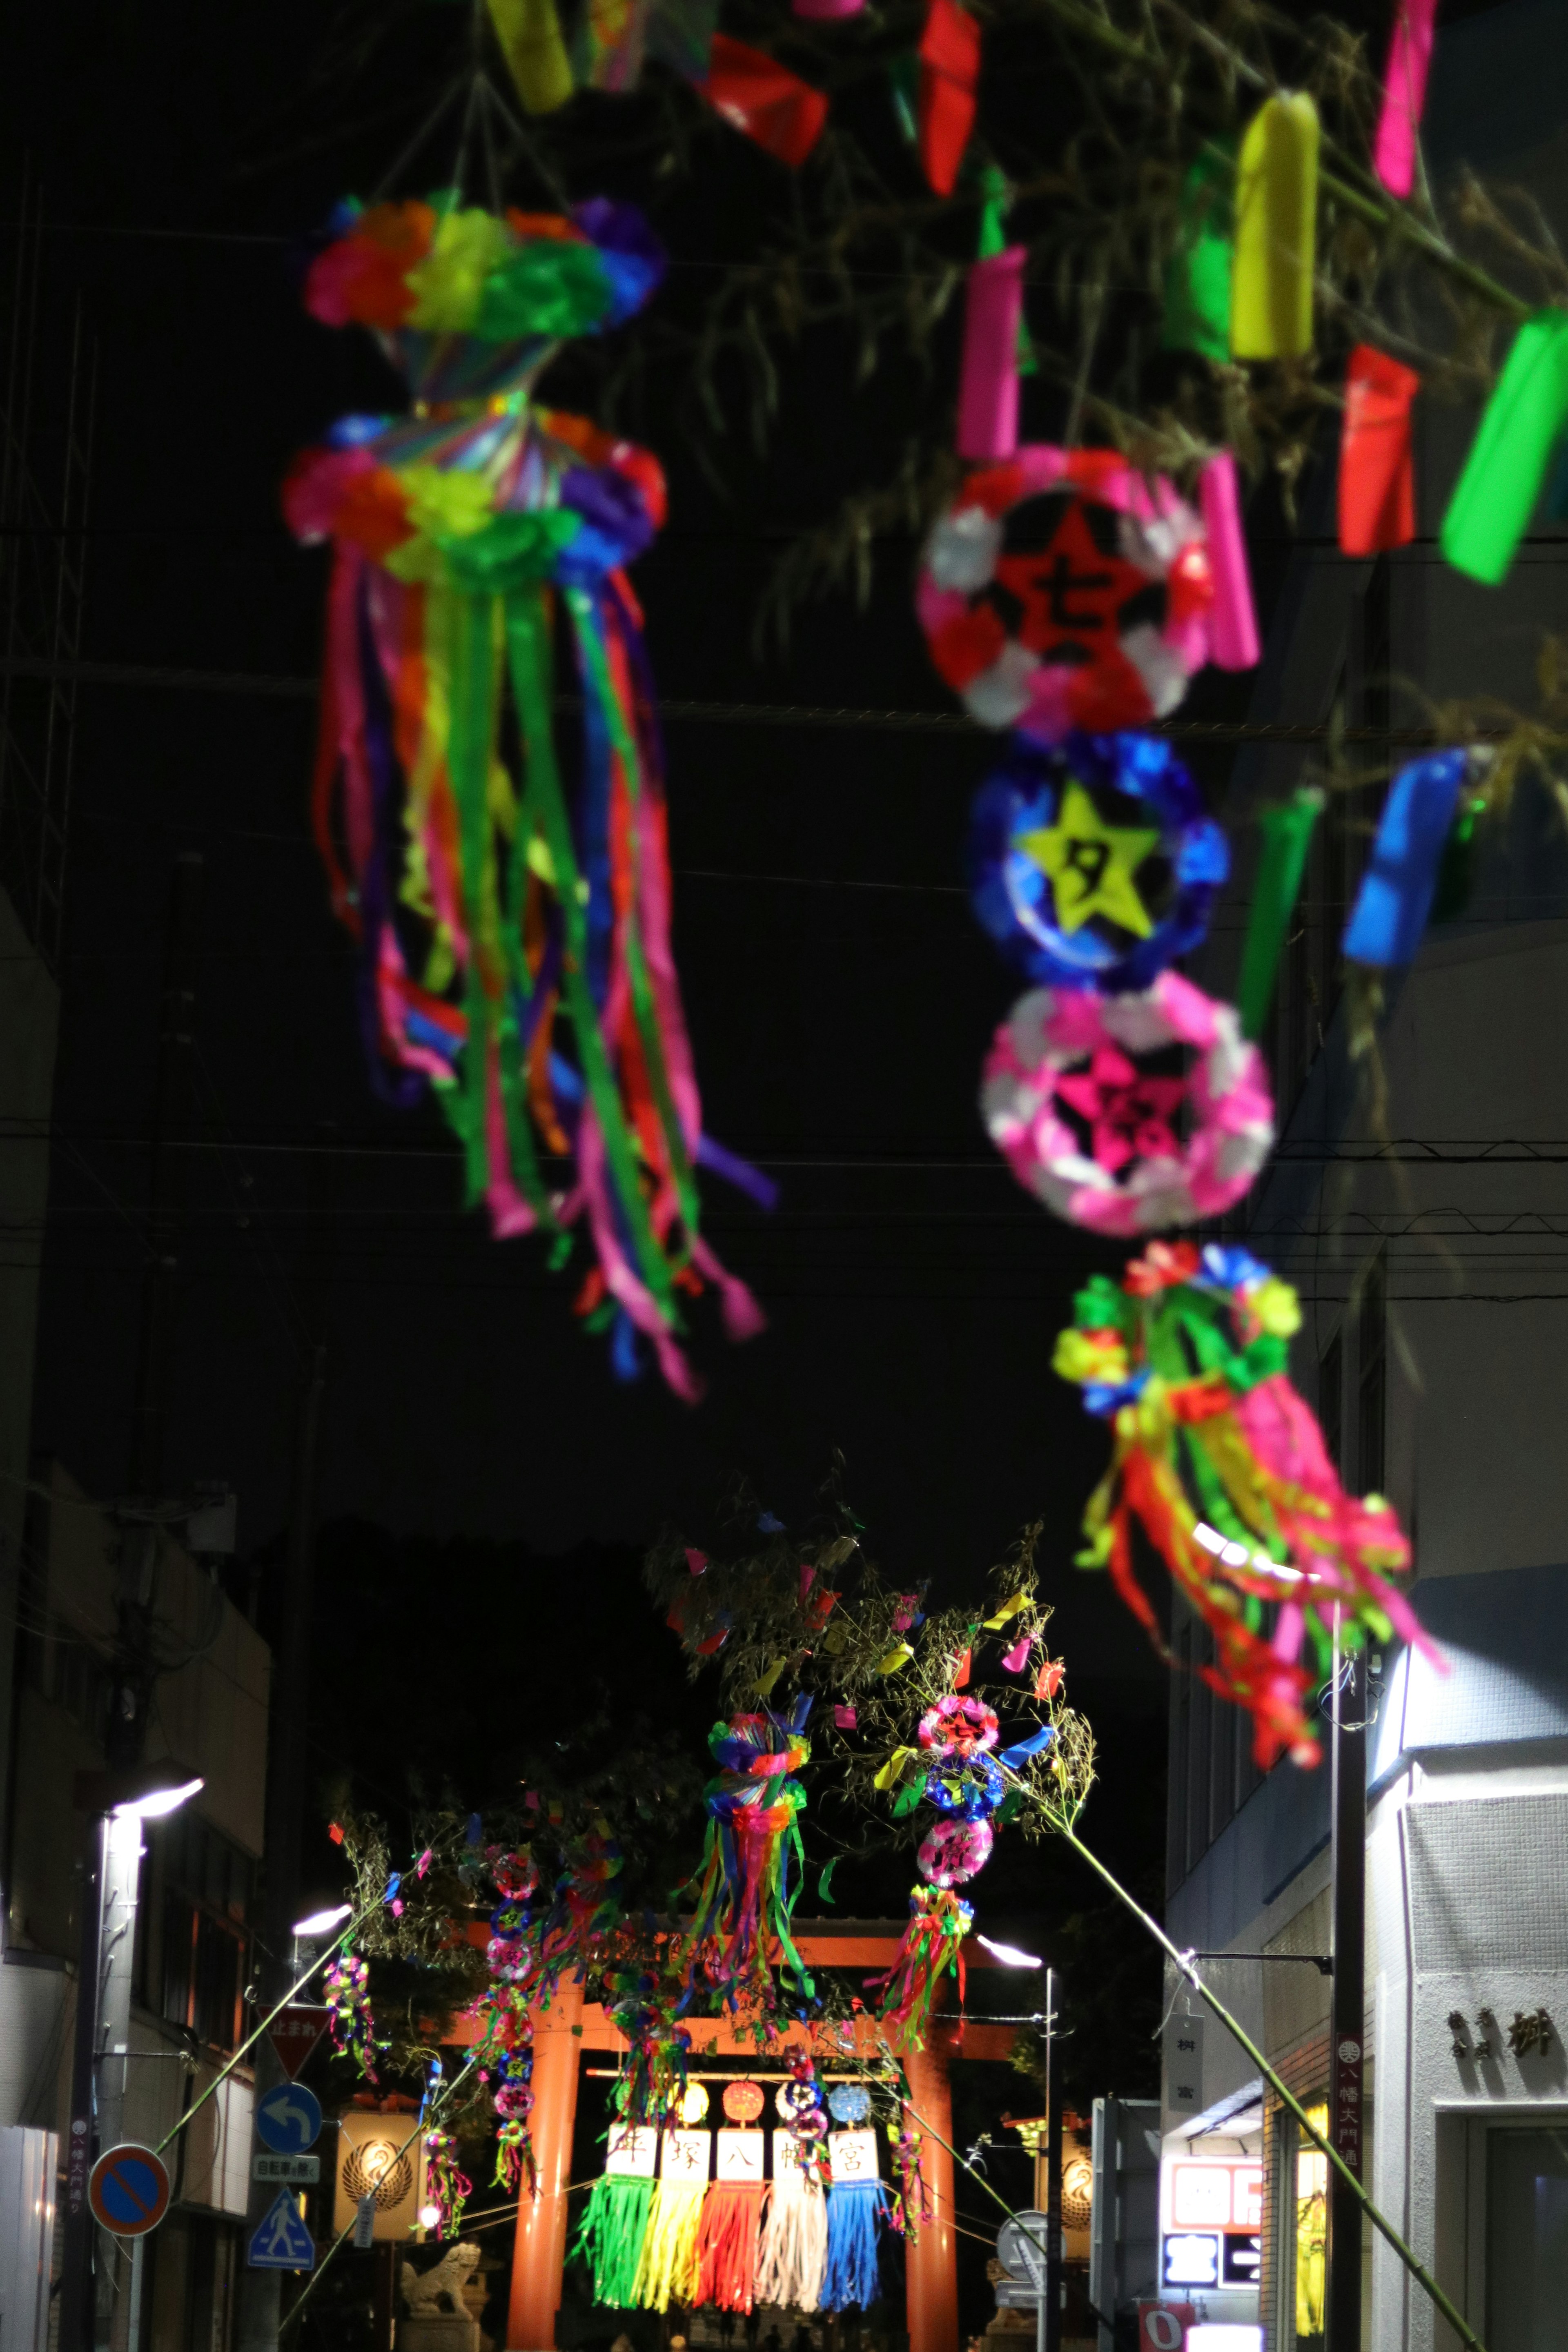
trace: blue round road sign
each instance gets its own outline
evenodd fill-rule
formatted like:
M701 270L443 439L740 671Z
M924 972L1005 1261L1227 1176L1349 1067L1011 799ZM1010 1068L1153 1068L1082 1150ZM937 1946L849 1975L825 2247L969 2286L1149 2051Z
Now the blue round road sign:
M157 2153L144 2147L128 2142L100 2156L89 2175L88 2194L90 2211L104 2228L117 2236L137 2237L152 2230L163 2220L170 2201L170 2183L166 2169Z
M312 2147L322 2127L322 2107L313 2093L297 2083L288 2081L273 2087L257 2101L254 2111L257 2134L268 2150L279 2155L302 2155Z

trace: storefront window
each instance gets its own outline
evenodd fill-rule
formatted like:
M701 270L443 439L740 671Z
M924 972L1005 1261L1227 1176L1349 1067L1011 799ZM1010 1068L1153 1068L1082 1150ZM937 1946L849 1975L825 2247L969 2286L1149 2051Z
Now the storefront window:
M1536 2129L1493 2128L1488 2135L1487 2172L1486 2338L1489 2352L1541 2352L1541 2347L1562 2340L1563 2315L1568 2308L1568 2126Z
M1327 2160L1301 2134L1289 2112L1278 2118L1273 2205L1279 2242L1274 2268L1276 2324L1273 2338L1279 2352L1323 2352L1327 2228ZM1310 2119L1320 2130L1327 2131L1326 2102L1308 2107Z

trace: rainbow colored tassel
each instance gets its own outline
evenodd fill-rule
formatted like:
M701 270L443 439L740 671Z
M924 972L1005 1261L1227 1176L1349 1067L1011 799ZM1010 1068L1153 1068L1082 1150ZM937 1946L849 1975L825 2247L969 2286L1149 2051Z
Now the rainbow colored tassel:
M760 1987L768 1979L770 1948L775 1942L800 1993L810 1999L813 1982L793 1939L791 1918L805 1861L797 1818L806 1793L793 1775L811 1756L802 1733L813 1700L803 1693L784 1716L764 1709L714 1725L710 1748L722 1769L705 1791L710 1824L688 1943L686 2008L696 1995L699 1972L706 1982L721 1987L731 2008L748 1986Z
M1076 1300L1077 1324L1058 1339L1054 1368L1084 1389L1086 1409L1114 1424L1115 1458L1085 1512L1083 1565L1108 1567L1122 1598L1164 1654L1156 1612L1132 1571L1131 1523L1136 1519L1166 1563L1184 1599L1214 1633L1216 1664L1201 1671L1209 1686L1251 1711L1258 1762L1267 1770L1284 1748L1301 1764L1319 1760L1318 1738L1302 1702L1331 1670L1334 1648L1394 1634L1435 1655L1405 1599L1388 1579L1409 1567L1410 1547L1388 1503L1345 1495L1314 1417L1284 1373L1289 1335L1300 1325L1296 1292L1240 1248L1157 1244L1129 1267L1121 1286L1096 1276Z
M545 1233L557 1265L584 1231L595 1257L575 1305L591 1328L609 1327L616 1374L636 1377L647 1345L677 1393L693 1399L700 1386L679 1344L685 1297L715 1286L732 1339L761 1328L760 1309L701 1240L695 1167L704 1160L765 1202L768 1182L707 1142L673 958L661 753L639 611L624 567L651 542L666 511L662 473L649 453L532 401L533 380L566 336L611 329L639 308L659 280L664 257L637 214L597 199L556 220L405 204L346 213L307 278L306 306L324 322L369 326L410 383L415 414L401 419L348 417L292 468L284 507L300 540L333 541L315 790L315 828L338 915L358 942L362 1026L380 1090L402 1106L433 1087L464 1150L469 1202L485 1199L497 1236ZM556 668L562 639L574 667L583 721L569 785L557 751Z
M879 1984L886 1988L879 2020L890 2030L890 2041L905 2050L923 2047L939 1980L949 1970L956 1977L961 2006L965 1990L965 1967L961 1945L973 1926L973 1907L952 1891L921 1885L910 1892L910 1916L892 1967L882 1975L866 1979L867 1991Z

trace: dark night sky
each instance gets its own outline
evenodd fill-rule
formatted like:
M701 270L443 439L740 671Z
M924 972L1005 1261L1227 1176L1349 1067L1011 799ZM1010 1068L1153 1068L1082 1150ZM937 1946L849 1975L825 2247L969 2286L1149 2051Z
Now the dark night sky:
M631 1540L703 1507L731 1469L744 1469L787 1518L814 1489L837 1443L877 1551L909 1576L975 1576L1042 1511L1067 1643L1102 1667L1152 1679L1154 1664L1104 1591L1064 1564L1103 1441L1047 1369L1053 1336L1093 1247L1039 1213L989 1155L973 1105L984 1042L1013 992L958 890L965 799L986 758L980 737L674 725L668 736L678 949L711 1132L778 1169L784 1202L772 1218L710 1186L710 1234L766 1304L770 1334L732 1350L700 1309L697 1345L712 1389L694 1412L647 1381L622 1390L527 1243L498 1246L459 1206L458 1161L434 1113L395 1118L372 1102L354 1033L347 958L331 923L304 822L313 717L310 700L89 687L81 696L68 902L64 1019L36 1435L100 1493L123 1483L163 922L173 856L187 847L205 856L197 1117L227 1148L193 1162L169 1483L219 1476L238 1487L244 1543L264 1542L283 1517L303 1258L308 1145L332 1123L328 1326L332 1351L321 1507L409 1529L519 1538L550 1549L589 1537ZM323 568L281 529L275 486L290 452L346 404L367 363L298 310L296 240L395 148L401 125L355 127L382 88L344 81L340 112L296 99L316 59L304 10L116 15L65 6L34 26L32 68L7 89L10 152L27 143L53 218L39 369L57 385L68 305L79 290L102 354L87 635L89 659L300 677L314 669ZM805 615L790 661L752 656L751 625L768 563L832 499L813 469L834 448L847 472L889 427L886 394L853 404L826 368L801 375L776 460L737 467L727 509L673 446L673 521L638 575L660 687L678 698L944 708L908 608L909 545L884 550L871 617L841 600ZM715 152L745 194L776 168L722 133ZM37 457L50 465L52 399L41 403Z

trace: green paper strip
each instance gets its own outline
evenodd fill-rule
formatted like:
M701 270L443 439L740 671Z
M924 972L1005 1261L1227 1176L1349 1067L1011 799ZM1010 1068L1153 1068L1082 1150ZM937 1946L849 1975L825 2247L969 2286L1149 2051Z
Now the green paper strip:
M1568 311L1551 310L1534 313L1521 325L1502 373L1489 399L1442 524L1440 544L1445 559L1457 569L1487 584L1499 585L1508 572L1517 544L1531 520L1555 445L1568 417Z
M819 1900L831 1904L834 1899L831 1893L831 1882L837 1862L841 1857L836 1854L829 1859L820 1874L817 1892Z
M1262 1032L1272 999L1280 955L1300 887L1312 835L1323 805L1323 794L1314 787L1298 789L1289 803L1262 812L1263 847L1243 954L1238 996L1242 1034L1255 1041Z
M1205 149L1186 173L1179 195L1174 244L1165 269L1163 347L1194 351L1207 359L1223 362L1229 360L1233 253L1235 152L1216 144Z
M1005 250L1007 241L1005 221L1013 193L1005 174L994 165L987 166L981 176L984 194L976 247L976 259L993 258ZM1021 315L1016 337L1016 363L1019 375L1037 373L1038 362L1026 322Z

